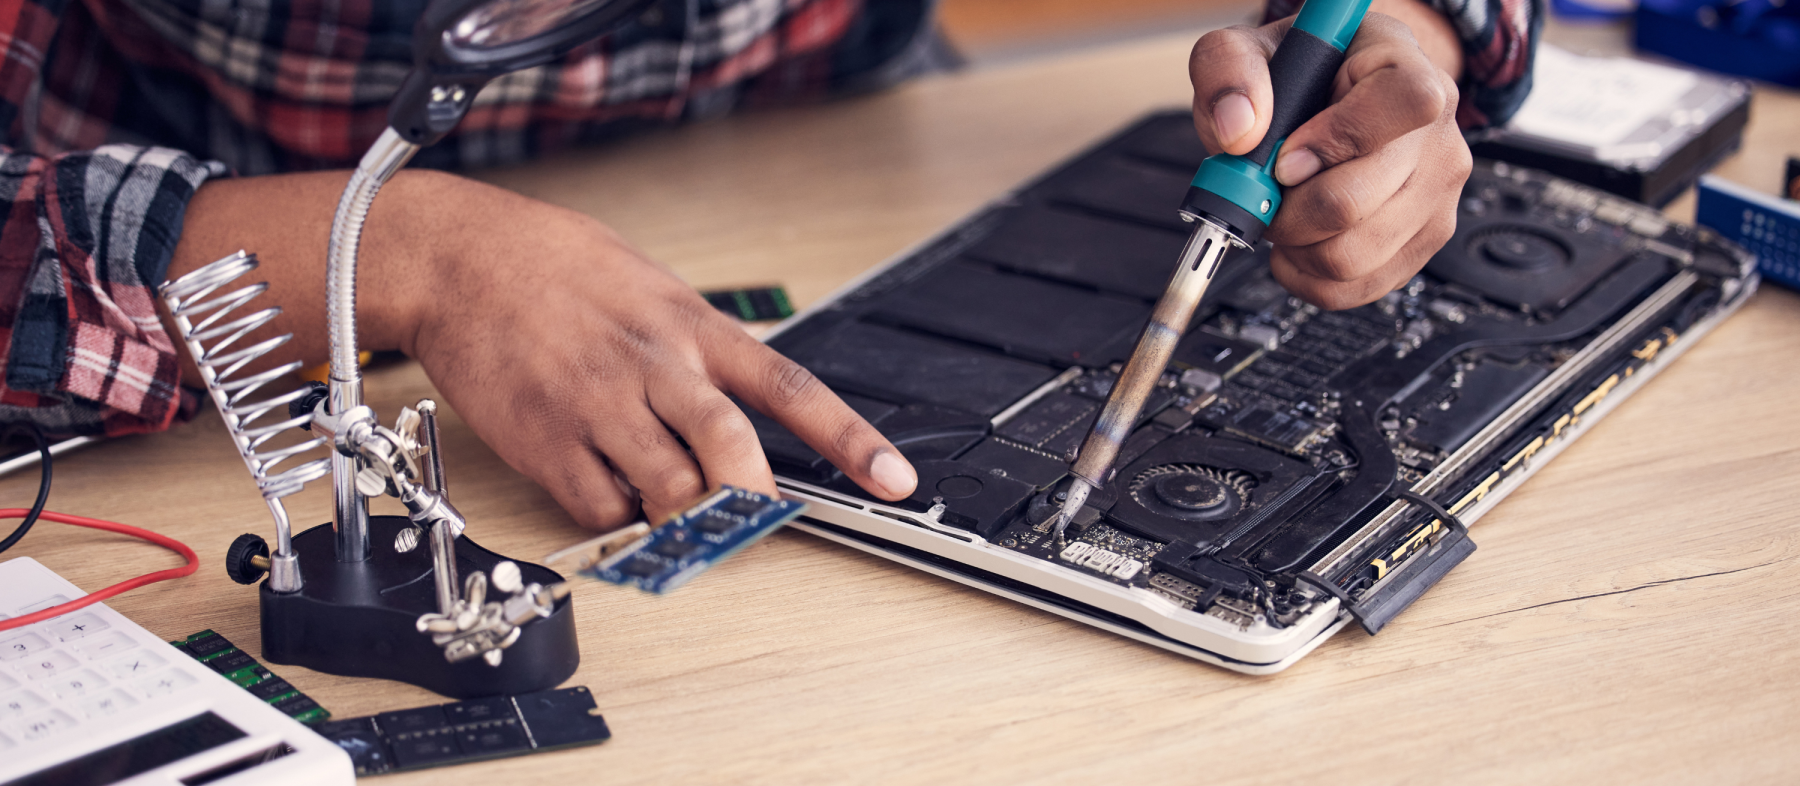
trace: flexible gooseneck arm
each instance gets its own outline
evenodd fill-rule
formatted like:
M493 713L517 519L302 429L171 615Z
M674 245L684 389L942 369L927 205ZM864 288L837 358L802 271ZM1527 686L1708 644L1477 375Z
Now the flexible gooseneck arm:
M337 207L328 243L327 278L330 351L329 413L340 414L363 404L355 318L357 257L362 229L373 201L382 187L420 149L391 128L385 129L354 170ZM343 562L365 561L369 557L370 545L366 499L356 490L355 479L361 463L355 458L334 452L331 462L337 559Z

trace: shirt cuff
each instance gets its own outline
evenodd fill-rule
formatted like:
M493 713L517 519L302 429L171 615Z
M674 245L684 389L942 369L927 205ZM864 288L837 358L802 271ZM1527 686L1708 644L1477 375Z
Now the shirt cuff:
M225 174L225 167L169 148L109 145L50 157L5 151L0 159L0 326L5 373L0 389L0 419L34 421L49 434L118 435L165 429L185 407L179 381L180 355L157 315L155 288L165 278L189 200L204 180Z

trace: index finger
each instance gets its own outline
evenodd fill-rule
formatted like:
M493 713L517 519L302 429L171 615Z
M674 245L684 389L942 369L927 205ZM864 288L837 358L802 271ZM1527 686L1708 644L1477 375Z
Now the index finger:
M885 437L803 367L740 331L732 341L736 345L721 356L730 358L717 367L725 387L755 409L778 421L866 490L886 500L900 500L911 494L917 484L917 473Z
M1406 25L1387 15L1369 12L1349 48L1334 91L1340 98L1295 130L1282 146L1274 174L1285 187L1299 184L1319 171L1344 162L1372 154L1394 140L1435 121L1452 98L1454 86L1447 88L1444 73L1429 61Z

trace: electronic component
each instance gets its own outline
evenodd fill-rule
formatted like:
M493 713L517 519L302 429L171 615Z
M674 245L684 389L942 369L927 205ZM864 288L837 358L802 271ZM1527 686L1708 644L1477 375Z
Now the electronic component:
M1144 567L1144 562L1086 542L1077 541L1071 543L1059 553L1059 558L1067 562L1114 577L1121 580L1128 581L1135 577Z
M209 629L169 643L283 713L302 723L317 723L330 718L330 713L285 680L277 676L222 637Z
M359 777L432 767L447 766L596 744L612 736L587 687L571 687L510 696L506 695L386 712L371 716L322 722L314 729L349 755Z
M1228 379L1257 359L1264 349L1260 342L1252 341L1250 336L1242 336L1242 340L1225 336L1204 329L1188 333L1178 344L1172 358L1174 364L1204 372L1221 381Z
M1700 180L1696 222L1711 228L1756 255L1758 269L1769 279L1793 288L1800 288L1800 202L1781 199L1749 189L1725 179L1709 175Z
M727 485L712 493L703 501L656 527L647 537L581 571L581 575L615 584L634 586L649 592L665 593L680 587L702 572L785 524L805 511L805 504L773 498Z
M1271 351L1278 348L1281 338L1281 331L1277 328L1264 324L1253 324L1244 326L1238 331L1238 336L1245 341Z
M722 312L747 322L770 321L784 319L795 313L784 288L777 286L768 287L705 291L700 294L710 304Z
M1539 45L1533 69L1538 75L1524 104L1504 126L1477 132L1471 137L1471 151L1477 156L1538 168L1627 198L1658 206L1666 204L1725 155L1738 147L1749 113L1750 86L1747 82L1625 57L1586 57L1547 44Z
M1290 453L1303 453L1305 447L1321 434L1323 427L1317 423L1290 413L1274 411L1257 406L1241 410L1226 426L1227 431L1280 449Z

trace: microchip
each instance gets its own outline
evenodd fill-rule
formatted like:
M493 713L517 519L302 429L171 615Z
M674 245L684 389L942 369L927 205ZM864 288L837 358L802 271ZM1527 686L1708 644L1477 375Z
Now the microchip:
M493 697L443 705L433 705L366 717L320 723L312 728L349 754L358 776L369 776L404 770L465 763L598 743L610 738L610 731L596 709L589 689L580 686L518 695Z
M318 723L330 718L331 713L222 637L211 630L206 630L169 643L175 648L206 665L276 709L303 723Z
M1226 427L1226 431L1293 453L1300 453L1311 439L1322 431L1322 427L1313 421L1286 413L1276 412L1260 407L1253 407L1240 412Z
M767 506L761 501L745 497L738 497L734 496L719 506L718 509L737 516L750 516L760 512Z
M671 591L797 516L805 509L804 505L725 485L696 505L661 524L633 546L580 573L584 576L616 584L634 586L649 592L662 593Z
M712 535L723 535L741 526L742 522L727 516L715 514L703 516L695 525L701 532Z
M643 556L637 556L627 561L618 568L621 573L636 578L649 578L665 571L667 566L663 563Z
M658 542L651 550L657 555L673 560L679 560L702 548L700 544L674 539L666 539Z

